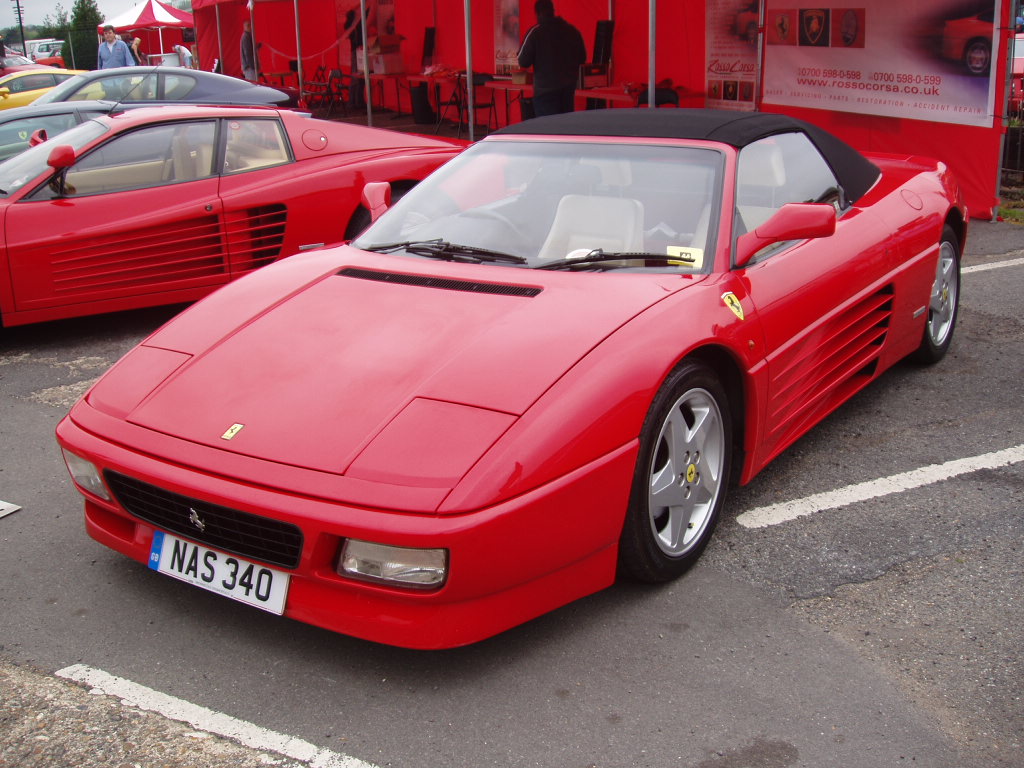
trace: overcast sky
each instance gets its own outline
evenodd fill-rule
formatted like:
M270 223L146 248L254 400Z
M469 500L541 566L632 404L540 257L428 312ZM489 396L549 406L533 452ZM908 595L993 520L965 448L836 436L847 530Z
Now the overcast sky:
M57 3L56 0L21 0L23 20L26 25L41 24L45 16L52 15ZM97 0L97 6L104 19L110 19L135 6L141 4L143 0ZM14 3L10 0L0 0L0 28L6 28L17 24L14 8ZM70 15L74 0L60 0L60 4Z

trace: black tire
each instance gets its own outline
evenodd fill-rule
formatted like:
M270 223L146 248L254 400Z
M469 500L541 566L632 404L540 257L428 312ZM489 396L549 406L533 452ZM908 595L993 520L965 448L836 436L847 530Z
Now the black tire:
M941 360L946 354L951 344L958 314L960 287L960 250L959 241L953 229L946 224L940 239L938 261L934 280L929 296L928 315L920 346L911 356L912 361L924 364L934 364Z
M971 75L982 76L989 74L991 63L991 44L988 40L981 38L977 38L969 41L965 47L963 57L963 64Z
M644 582L662 582L677 578L696 562L706 546L717 523L730 478L732 451L732 415L725 391L712 369L697 360L685 360L666 379L653 401L641 431L640 445L626 518L620 540L619 571L622 575Z

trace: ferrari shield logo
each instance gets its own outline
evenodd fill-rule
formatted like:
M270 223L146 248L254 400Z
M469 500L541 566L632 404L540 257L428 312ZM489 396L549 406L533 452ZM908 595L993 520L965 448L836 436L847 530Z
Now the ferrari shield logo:
M724 304L736 315L739 320L744 320L745 315L741 304L737 297L731 292L723 293L721 297Z
M790 29L790 20L788 15L781 14L776 17L775 24L775 29L781 42L788 40Z
M800 45L817 46L828 46L828 36L829 12L823 9L801 9L800 14Z
M221 436L222 439L227 440L231 440L244 428L244 424L236 423L230 426Z

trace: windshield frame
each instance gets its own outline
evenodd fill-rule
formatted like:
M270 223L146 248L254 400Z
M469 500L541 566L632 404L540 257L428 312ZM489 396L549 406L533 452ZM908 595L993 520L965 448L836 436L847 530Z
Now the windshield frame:
M53 172L47 161L53 149L60 145L70 145L75 151L76 156L81 155L83 149L111 131L110 126L96 119L88 119L50 139L0 163L0 199L8 199L19 194L22 190L29 188L34 191L41 176Z
M628 270L708 273L714 270L729 153L727 147L712 141L598 136L490 136L451 160L406 194L350 244L367 251L404 242L419 243L439 240L456 247L499 250L526 260L525 266L601 270ZM565 197L583 198L582 203L617 198L624 201L635 194L639 199L643 247L608 247L598 243L554 254L544 247L553 235L556 207ZM504 228L497 214L521 214L515 202L540 184L541 175L557 174L560 166L599 175L602 182L586 190L567 187L560 198L541 210L550 211L550 219L534 224L533 216L506 222L508 231L528 230L521 243L510 238L483 236L478 228L469 239L458 237L460 227L453 223L461 217L484 219L494 216L493 229ZM471 202L473 175L487 176L469 164L475 162L485 171L489 163L513 177L532 168L534 179L523 178L517 189L506 175L500 182L509 188L492 199L483 194L481 203ZM701 244L694 242L702 225L692 226L698 215L698 199L712 222L703 226ZM665 176L666 155L678 153L678 161L671 160L677 173ZM688 178L701 178L701 185L691 188L676 182ZM674 206L661 202L666 193L674 200L693 202ZM443 200L431 218L427 200ZM424 223L421 231L406 223L418 216ZM635 232L637 215L626 216L621 220L633 223ZM510 265L507 260L486 260L482 263ZM689 219L690 229L676 226L682 219ZM397 249L387 250L401 255L422 256ZM612 253L627 253L629 258L607 258ZM666 239L679 238L676 244L665 246ZM464 187L454 183L464 173ZM461 203L446 193L445 184L449 189ZM665 208L676 218L667 220ZM687 261L694 251L698 252L694 261ZM612 204L610 218L619 209Z

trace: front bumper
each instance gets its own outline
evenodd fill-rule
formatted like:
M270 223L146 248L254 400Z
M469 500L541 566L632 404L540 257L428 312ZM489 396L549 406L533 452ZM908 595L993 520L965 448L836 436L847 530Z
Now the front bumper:
M519 497L466 514L447 516L364 507L276 487L273 472L264 472L262 484L217 475L216 468L201 469L154 457L103 438L75 423L74 412L57 426L60 445L94 463L101 473L111 470L174 493L300 527L303 543L297 566L293 568L284 616L375 642L421 649L448 648L476 642L610 585L615 577L618 538L622 528L636 456L636 443L628 444L571 473ZM339 575L335 568L340 547L346 538L417 548L446 548L449 553L448 579L439 589L425 591L368 583ZM84 492L86 531L99 542L142 563L148 562L155 526L130 514L118 504Z

